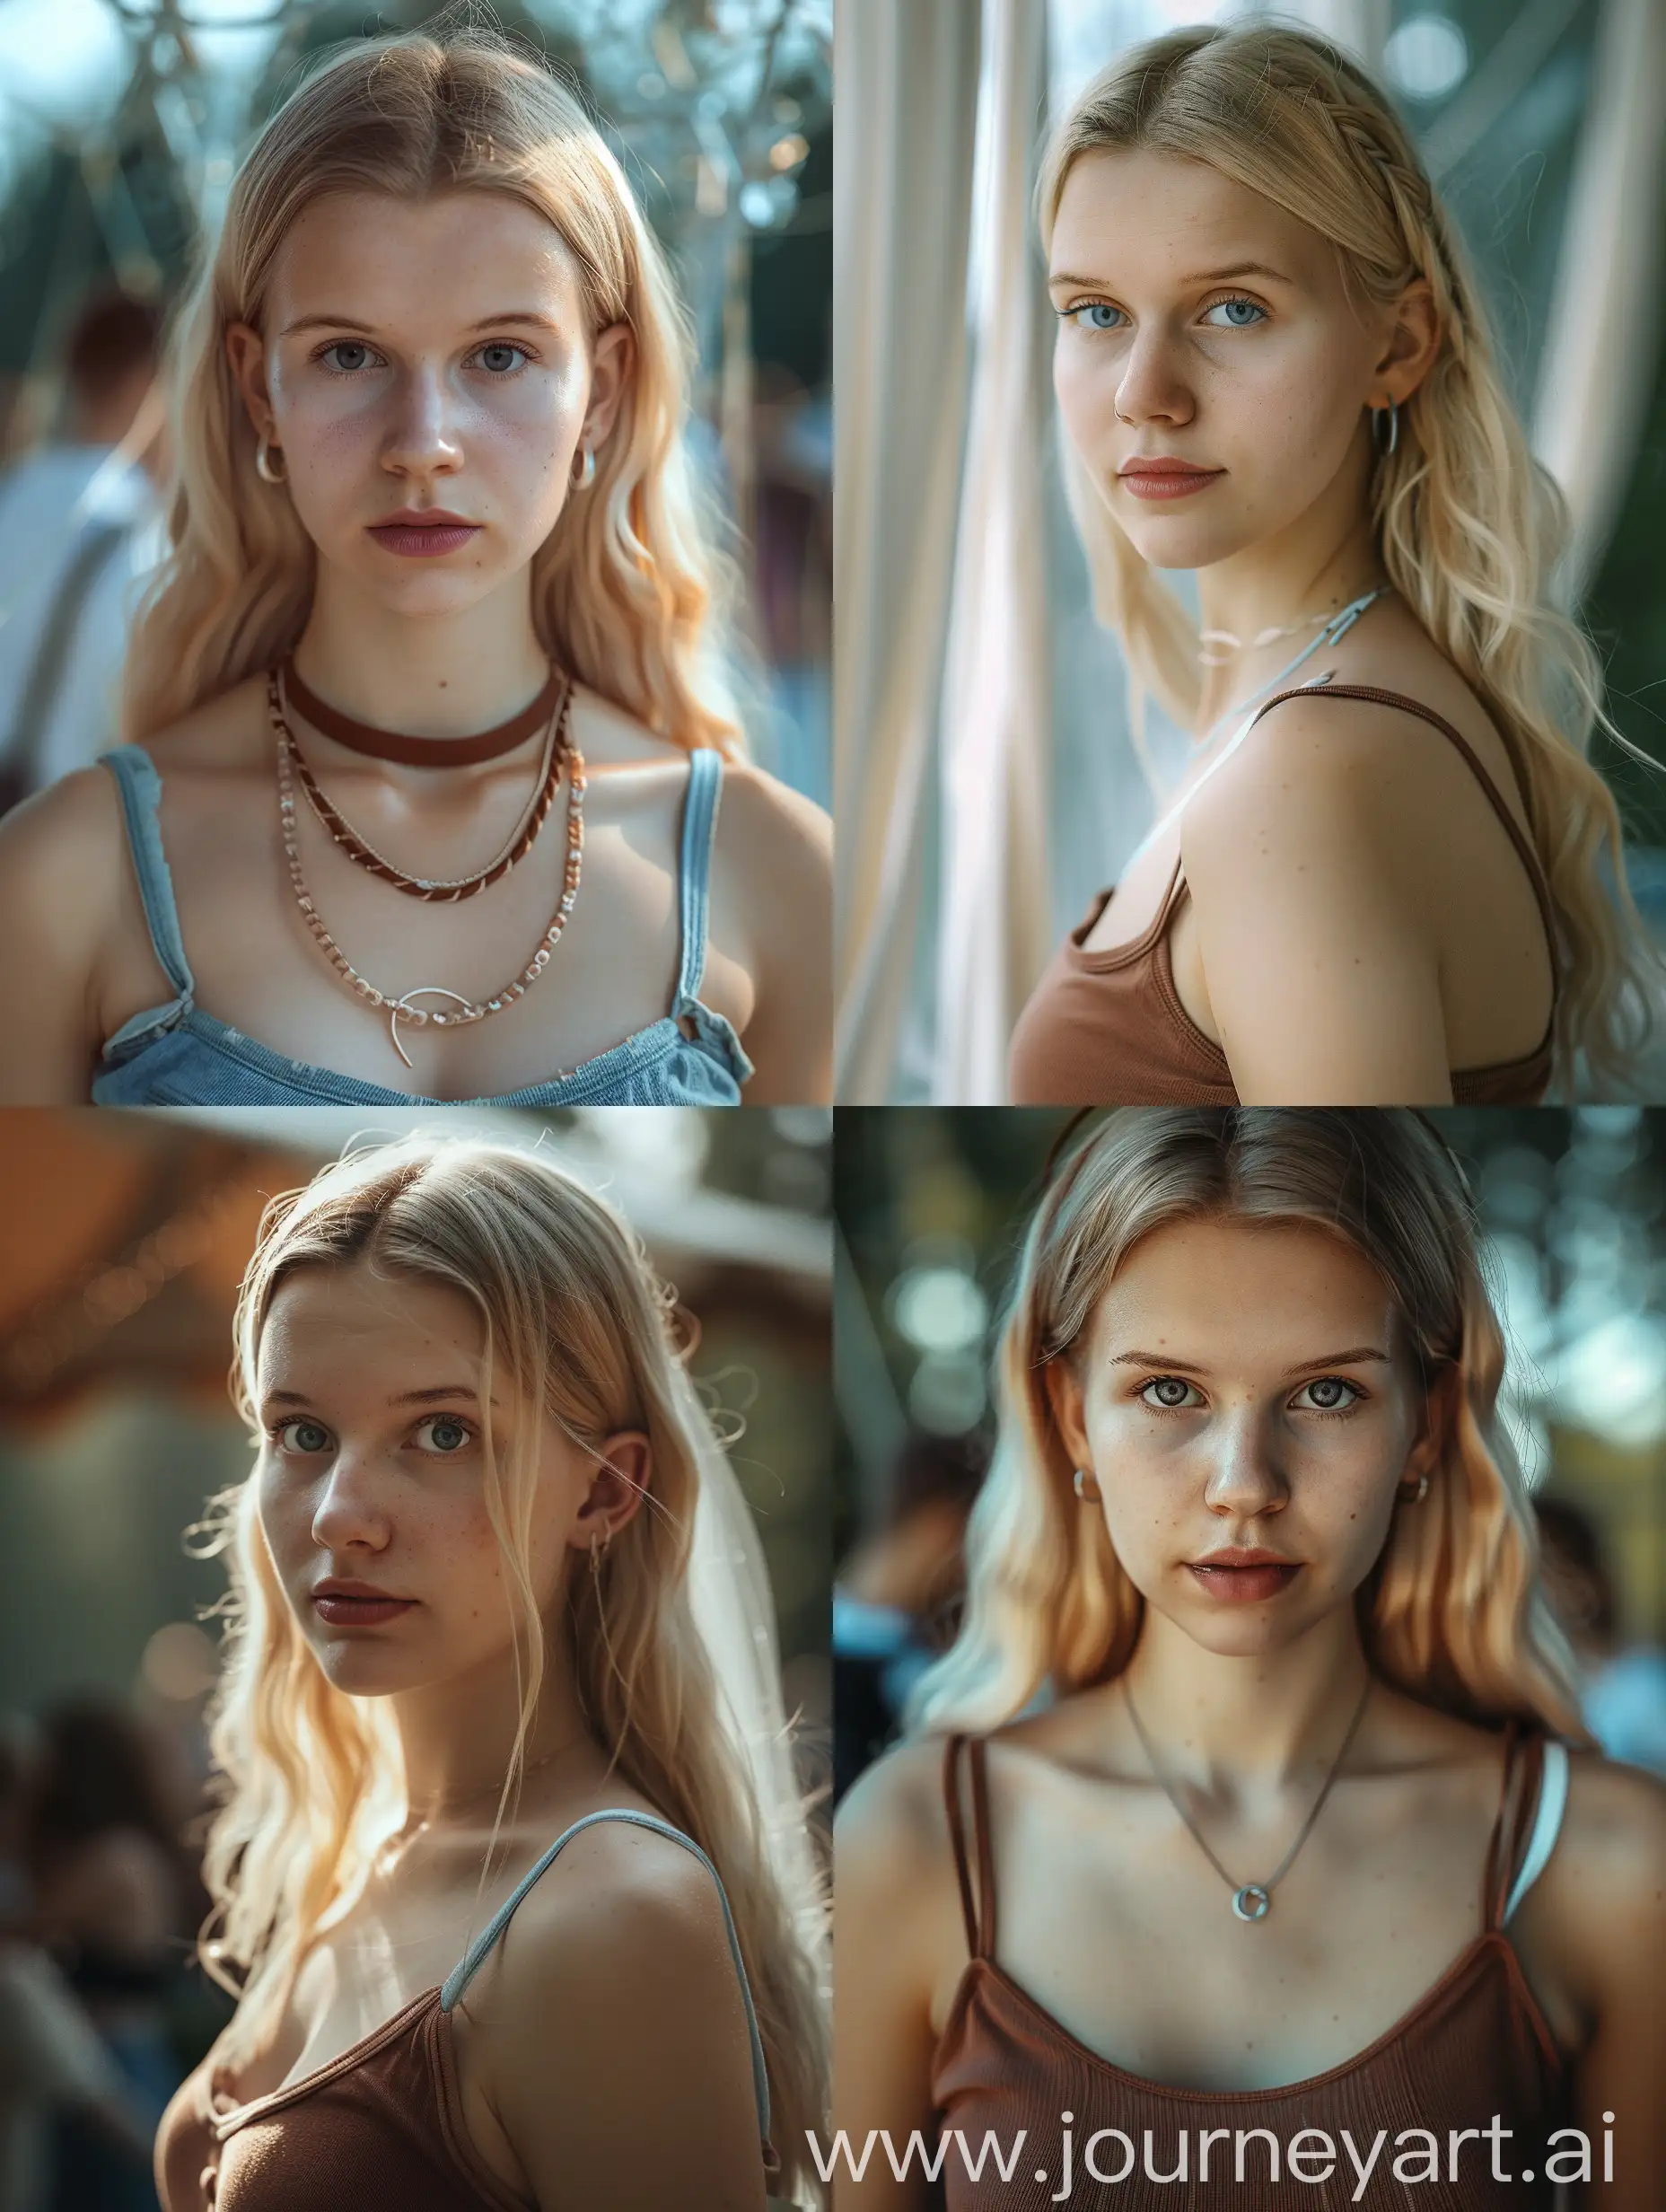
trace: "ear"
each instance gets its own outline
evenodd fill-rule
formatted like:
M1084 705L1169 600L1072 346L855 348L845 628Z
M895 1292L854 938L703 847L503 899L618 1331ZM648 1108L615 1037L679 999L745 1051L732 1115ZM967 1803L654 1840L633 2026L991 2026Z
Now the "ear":
M251 325L241 322L230 325L224 336L229 362L257 438L270 441L276 438L276 426L266 382L264 341Z
M1407 286L1393 307L1394 320L1374 368L1373 400L1380 392L1382 398L1402 405L1425 379L1438 352L1442 332L1431 285L1420 277Z
M652 1447L644 1432L619 1432L605 1438L594 1460L592 1483L572 1524L567 1542L575 1549L589 1551L595 1544L608 1542L641 1511L652 1477Z
M1447 1451L1454 1431L1462 1382L1457 1364L1450 1362L1438 1372L1425 1391L1418 1429L1407 1458L1401 1481L1414 1481L1426 1475L1432 1479Z
M604 444L614 427L636 364L636 338L628 322L612 324L597 334L592 344L591 394L583 433L583 443L593 451Z
M1092 1467L1091 1449L1085 1427L1082 1385L1072 1364L1065 1356L1051 1357L1043 1370L1044 1382L1054 1420L1067 1453L1075 1467Z

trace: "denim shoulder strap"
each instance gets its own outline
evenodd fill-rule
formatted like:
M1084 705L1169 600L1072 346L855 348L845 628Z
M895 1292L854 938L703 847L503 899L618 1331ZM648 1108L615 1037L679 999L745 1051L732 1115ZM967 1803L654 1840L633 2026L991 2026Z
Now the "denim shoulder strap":
M576 1821L557 1838L518 1885L447 1979L440 1995L443 2010L452 2010L509 1923L517 1907L568 1842L585 1829L603 1821L623 1821L659 1833L680 1845L704 1865L716 1886L728 1943L740 1987L749 2033L755 2094L758 2109L760 2136L767 2139L770 2128L769 2095L762 2041L733 1920L722 1882L708 1856L692 1839L663 1821L633 1809L615 1808L598 1811Z
M114 777L120 798L135 873L153 949L166 977L183 998L194 995L194 979L186 959L171 875L162 843L158 817L162 782L147 753L137 746L124 746L101 756L101 763Z
M715 748L702 748L692 752L683 811L680 867L680 892L681 958L674 1014L679 1015L697 998L705 970L709 916L710 868L723 772L723 757Z

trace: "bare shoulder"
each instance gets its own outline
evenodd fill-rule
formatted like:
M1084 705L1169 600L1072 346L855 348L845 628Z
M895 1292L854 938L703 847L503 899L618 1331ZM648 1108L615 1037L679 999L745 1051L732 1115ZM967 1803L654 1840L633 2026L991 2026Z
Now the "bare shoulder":
M257 674L206 700L183 715L145 738L144 748L161 776L247 774L251 768L268 769L273 744L267 715L266 679Z
M929 1885L946 1865L949 1842L944 1792L944 1739L934 1736L909 1742L884 1753L856 1782L842 1802L836 1823L837 1881L841 1889L851 1879L871 1896L883 1890L898 1899Z
M48 938L58 947L54 968L89 964L116 908L122 873L119 864L125 834L120 797L112 774L96 766L75 771L25 802L0 821L0 922L9 944Z
M747 917L750 935L765 963L791 951L795 972L820 977L829 964L831 926L833 824L822 808L751 762L743 760L726 763L715 845L715 865Z
M1363 846L1372 842L1376 812L1387 788L1403 777L1403 733L1394 709L1367 702L1349 702L1346 712L1321 699L1293 697L1274 707L1188 800L1183 819L1188 857L1194 845L1239 853L1254 845L1257 831L1279 837L1341 834Z
M1640 1769L1614 1762L1591 1751L1571 1754L1567 1804L1560 1839L1544 1879L1556 1888L1600 1901L1603 1917L1630 1918L1639 1932L1646 1918L1666 1934L1666 1782Z

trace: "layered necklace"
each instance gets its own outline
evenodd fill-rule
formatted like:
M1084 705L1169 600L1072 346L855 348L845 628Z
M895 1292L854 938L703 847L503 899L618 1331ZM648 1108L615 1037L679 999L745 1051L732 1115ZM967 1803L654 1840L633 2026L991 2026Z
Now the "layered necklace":
M511 720L476 737L455 740L415 739L360 724L321 701L305 686L291 661L267 673L267 707L276 742L276 771L281 835L291 885L300 912L327 960L356 995L389 1017L390 1041L407 1069L413 1066L399 1026L458 1028L478 1023L515 1003L547 969L577 897L582 872L584 762L569 733L572 680L555 670L539 698ZM398 995L380 989L353 967L325 924L308 887L296 840L296 782L330 839L354 864L405 895L426 901L457 902L478 894L504 878L530 852L552 809L564 770L567 777L566 855L560 900L532 955L520 972L491 996L475 1001L440 985L417 986ZM320 787L289 725L285 706L290 699L311 724L347 749L372 758L428 768L468 767L503 756L544 724L548 725L537 783L506 844L485 867L456 879L414 876L395 866L347 822ZM432 1008L415 1002L437 998L452 1004Z

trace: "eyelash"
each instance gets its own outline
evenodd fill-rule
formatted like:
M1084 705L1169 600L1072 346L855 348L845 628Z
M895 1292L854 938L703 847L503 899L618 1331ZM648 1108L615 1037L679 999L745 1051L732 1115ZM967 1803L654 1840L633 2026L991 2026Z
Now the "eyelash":
M464 1432L465 1443L451 1452L441 1452L430 1447L420 1447L434 1457L457 1457L469 1444L478 1441L479 1432L475 1424L460 1415L442 1411L422 1417L410 1433L413 1438L424 1428L440 1421L452 1423ZM287 1432L303 1425L320 1428L329 1435L325 1425L308 1417L292 1417L286 1420L267 1426L266 1435L276 1448L283 1452L294 1452L296 1456L311 1458L322 1456L321 1453L300 1453L297 1448L285 1444L284 1439Z
M1211 326L1216 329L1246 329L1258 328L1269 319L1268 312L1261 303L1242 295L1226 295L1211 303L1201 312L1206 314L1220 307L1236 303L1256 308L1261 321L1252 324ZM1058 311L1061 320L1071 324L1084 312L1096 306L1115 307L1115 303L1089 299L1077 302ZM1100 329L1093 334L1104 336L1114 335L1123 326L1117 326L1111 329ZM1076 327L1091 330L1092 326L1077 323ZM1115 309L1119 314L1125 311Z
M1360 1386L1341 1376L1315 1376L1300 1388L1304 1391L1322 1382L1337 1382L1354 1394L1346 1403L1338 1407L1324 1408L1314 1406L1293 1409L1311 1417L1325 1419L1345 1418L1355 1411L1368 1395ZM1136 1398L1146 1409L1164 1417L1188 1414L1199 1409L1194 1405L1165 1406L1148 1398L1145 1393L1158 1382L1179 1382L1190 1391L1197 1388L1184 1377L1173 1375L1153 1375L1136 1388Z
M351 370L331 366L327 358L328 355L344 346L360 347L367 353L374 355L376 350L366 340L336 340L316 350L311 358L327 374L346 380L364 374L370 363ZM530 349L518 341L487 340L472 350L476 355L498 346L520 354L522 357L518 366L511 370L486 373L492 381L505 382L519 376L537 357ZM386 365L385 360L376 356L381 365Z

